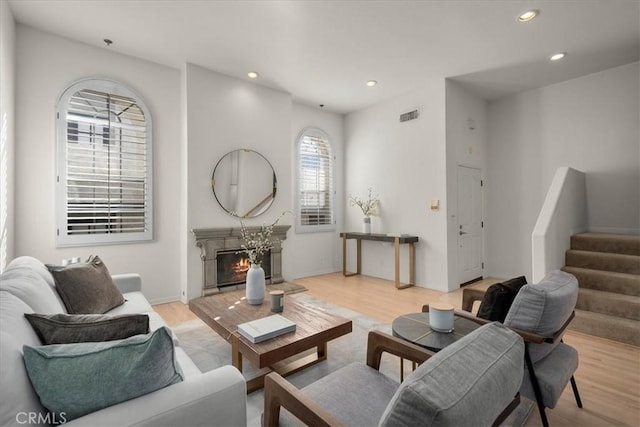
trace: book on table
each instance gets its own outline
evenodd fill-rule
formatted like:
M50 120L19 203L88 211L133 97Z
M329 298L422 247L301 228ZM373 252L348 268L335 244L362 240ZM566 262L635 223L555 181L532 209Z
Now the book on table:
M237 329L239 333L253 343L258 343L289 332L295 331L296 327L295 323L280 315L273 315L243 323L238 325Z

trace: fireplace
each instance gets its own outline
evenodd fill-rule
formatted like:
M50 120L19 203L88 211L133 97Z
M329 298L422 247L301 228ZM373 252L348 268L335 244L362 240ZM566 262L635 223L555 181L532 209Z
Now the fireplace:
M246 275L248 270L251 266L249 259L245 253L233 250L229 251L218 251L217 256L217 287L242 284L246 283ZM271 277L271 261L270 252L266 252L263 256L262 264L265 275L265 279L269 280Z
M241 237L240 228L235 228L218 228L192 229L196 244L200 249L200 257L202 261L202 294L207 295L224 291L244 288L245 279L240 277L245 266L241 264L235 266L231 264L246 261L232 260L241 249L241 245L245 243ZM290 225L276 225L273 229L273 247L270 252L268 258L263 260L262 265L268 283L280 283L284 281L282 274L282 250L281 241L285 240ZM249 232L259 231L260 227L246 227ZM246 270L250 266L246 263Z

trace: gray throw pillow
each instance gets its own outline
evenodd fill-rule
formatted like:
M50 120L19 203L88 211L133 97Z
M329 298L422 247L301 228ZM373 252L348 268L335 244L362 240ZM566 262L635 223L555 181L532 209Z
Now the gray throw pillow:
M69 313L74 314L102 314L124 303L124 297L115 285L105 264L98 256L92 256L84 263L73 264L66 266L58 266L46 265L54 278L57 290Z
M64 344L86 342L96 342L118 340L128 338L134 335L149 333L149 316L144 314L128 314L116 316L89 314L78 315L60 314L48 315L25 313L25 316L41 340L43 344Z
M173 340L170 332L165 326L151 334L137 335L124 340L94 343L65 344L33 347L24 345L23 349L25 366L34 389L38 395L43 406L56 415L54 419L69 421L87 414L152 392L183 380L184 376L176 360Z

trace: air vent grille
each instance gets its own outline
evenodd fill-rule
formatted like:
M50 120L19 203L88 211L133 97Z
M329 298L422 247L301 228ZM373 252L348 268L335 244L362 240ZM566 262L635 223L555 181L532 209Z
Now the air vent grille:
M417 109L404 113L400 115L400 122L404 122L417 119L419 118L419 111L420 110Z

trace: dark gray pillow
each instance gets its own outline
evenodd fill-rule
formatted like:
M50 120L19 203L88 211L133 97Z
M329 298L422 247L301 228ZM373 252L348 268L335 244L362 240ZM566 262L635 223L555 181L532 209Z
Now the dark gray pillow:
M128 314L116 316L87 314L79 315L58 314L48 315L25 313L25 316L41 340L44 345L57 344L63 344L85 342L96 342L118 340L141 334L149 333L149 316L144 314Z
M478 310L477 317L492 321L504 322L508 312L515 298L521 287L527 283L525 276L521 276L501 283L491 285L487 290L482 300Z
M71 264L65 267L46 265L54 278L57 290L69 313L74 314L102 314L124 303L125 299L114 283L106 266L98 256L92 256L84 263Z
M132 336L127 339L107 342L66 344L31 347L27 345L23 346L24 362L30 380L43 406L56 415L56 419L72 420L81 416L160 389L183 380L184 376L176 360L173 340L170 332L165 326L150 334Z

